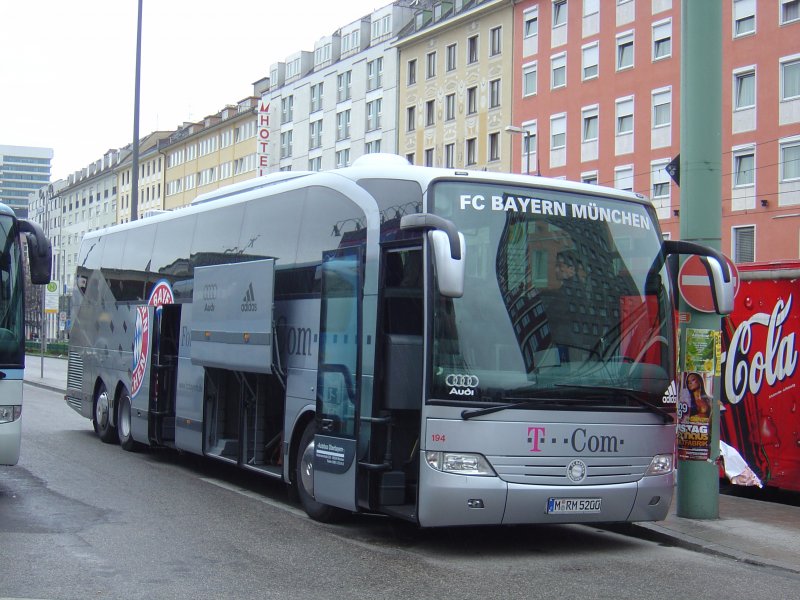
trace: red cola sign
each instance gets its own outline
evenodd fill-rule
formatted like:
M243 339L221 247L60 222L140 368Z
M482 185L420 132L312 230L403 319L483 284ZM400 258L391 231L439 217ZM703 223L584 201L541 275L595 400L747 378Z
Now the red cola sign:
M733 312L723 323L723 347L721 436L724 441L737 448L760 478L769 486L800 491L800 397L800 373L798 369L797 337L800 330L800 262L792 268L761 265L742 269L742 287L737 295Z

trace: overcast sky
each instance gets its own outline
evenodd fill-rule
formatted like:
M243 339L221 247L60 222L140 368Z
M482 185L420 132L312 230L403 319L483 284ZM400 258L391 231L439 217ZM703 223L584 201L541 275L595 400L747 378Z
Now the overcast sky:
M54 148L52 181L62 178L101 157L108 149L122 147L132 142L137 10L138 0L0 0L0 145L38 146ZM237 0L228 2L205 0L143 0L142 62L139 136L158 130L174 129L185 121L196 121L252 94L252 83L268 75L269 66L300 50L311 50L318 39L388 3L392 0Z

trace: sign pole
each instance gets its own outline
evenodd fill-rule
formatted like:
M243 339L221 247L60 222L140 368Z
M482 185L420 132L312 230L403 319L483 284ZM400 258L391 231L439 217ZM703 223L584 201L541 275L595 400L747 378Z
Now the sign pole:
M699 2L695 0L682 0L681 6L680 179L680 239L706 244L719 250L721 245L721 154L722 56L722 8L720 2ZM678 458L676 511L678 516L699 519L715 519L719 517L719 473L715 460L719 455L719 416L720 378L712 373L713 383L710 419L705 420L710 429L708 459L683 460L691 454L686 453ZM681 310L690 312L691 332L686 323L681 325L680 370L684 370L693 357L687 357L687 347L690 336L694 342L699 331L720 331L719 315L695 311L682 299Z

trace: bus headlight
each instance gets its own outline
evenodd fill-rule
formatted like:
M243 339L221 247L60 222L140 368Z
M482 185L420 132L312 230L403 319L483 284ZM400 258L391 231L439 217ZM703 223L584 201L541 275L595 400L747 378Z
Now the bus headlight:
M647 476L663 475L672 472L673 468L673 455L671 454L661 454L654 456L645 474Z
M20 405L11 405L9 406L0 406L0 423L7 423L12 422L20 418L21 414L22 406Z
M426 460L430 467L443 472L462 475L485 476L496 476L496 474L485 458L481 454L448 452L426 451Z

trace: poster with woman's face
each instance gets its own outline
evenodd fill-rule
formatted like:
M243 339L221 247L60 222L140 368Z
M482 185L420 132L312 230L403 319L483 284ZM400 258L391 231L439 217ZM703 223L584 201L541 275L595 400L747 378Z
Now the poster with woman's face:
M681 390L679 395L677 436L679 460L707 460L710 456L711 428L711 416L713 401L713 373L704 373L693 371L684 372L681 381Z

